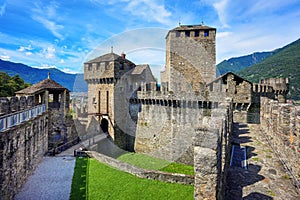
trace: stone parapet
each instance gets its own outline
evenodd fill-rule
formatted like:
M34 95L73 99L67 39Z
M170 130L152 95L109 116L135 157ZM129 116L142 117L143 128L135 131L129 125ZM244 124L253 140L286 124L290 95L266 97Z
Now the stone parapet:
M296 183L300 187L299 183L300 179L300 166L299 162L300 158L300 106L296 106L292 104L288 104L280 103L277 101L271 100L266 98L262 98L261 103L261 124L260 126L269 141L285 166L292 177Z
M0 193L0 199L13 199L16 194L20 189L25 182L27 178L31 175L39 163L48 149L48 113L44 113L44 114L36 117L24 123L1 132L0 137L1 144L0 145L0 184L1 188Z
M24 97L26 96L17 97L13 96L15 97L0 97L0 116L23 110L34 107L35 105L35 101L34 96L30 96Z
M196 138L194 146L194 167L195 173L194 196L195 199L225 199L226 179L229 166L230 155L229 154L231 146L229 141L231 136L233 119L232 107L229 101L220 107L217 112L214 113L208 123L196 129Z

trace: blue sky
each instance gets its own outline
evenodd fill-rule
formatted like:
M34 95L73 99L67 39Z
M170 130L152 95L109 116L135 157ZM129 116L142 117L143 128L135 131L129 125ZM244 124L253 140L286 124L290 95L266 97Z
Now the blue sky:
M164 60L165 36L168 30L178 26L179 19L182 24L199 24L203 21L205 25L217 27L217 63L229 58L248 54L258 51L269 51L283 46L298 39L300 35L300 0L294 0L192 0L188 1L178 0L90 0L61 0L57 1L45 0L0 0L0 59L19 62L38 68L55 67L67 72L77 72L82 71L83 62L88 59L111 51L110 46L114 47L113 52L120 54L125 51L127 58L138 64L150 63L155 74L164 67Z

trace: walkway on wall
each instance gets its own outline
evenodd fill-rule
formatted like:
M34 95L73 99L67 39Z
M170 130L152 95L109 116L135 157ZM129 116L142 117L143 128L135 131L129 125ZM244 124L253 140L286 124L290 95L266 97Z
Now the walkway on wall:
M253 124L243 124L235 123L232 141L237 149L237 155L240 154L239 158L232 161L231 166L228 172L227 181L228 187L226 193L226 199L234 200L237 199L284 199L295 200L300 198L296 188L293 186L291 181L286 173L284 168L281 163L272 150L268 143L259 129L259 125ZM239 164L243 159L243 151L246 150L246 156L247 168L243 167L243 164Z
M70 195L71 189L72 179L74 171L75 161L75 157L73 157L73 153L75 148L79 148L79 145L75 145L75 146L58 155L54 157L44 157L33 174L24 185L21 191L16 195L15 200L31 200L35 199L52 200L68 200Z

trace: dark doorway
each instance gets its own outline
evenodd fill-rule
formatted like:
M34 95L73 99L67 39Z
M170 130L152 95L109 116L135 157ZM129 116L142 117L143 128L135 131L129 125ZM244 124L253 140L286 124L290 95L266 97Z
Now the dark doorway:
M103 132L106 133L108 132L108 120L104 118L101 120L101 124L100 125Z

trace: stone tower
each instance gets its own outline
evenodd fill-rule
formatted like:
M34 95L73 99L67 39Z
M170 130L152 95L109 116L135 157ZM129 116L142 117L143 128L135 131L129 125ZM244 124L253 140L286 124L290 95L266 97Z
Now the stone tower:
M216 78L216 41L215 43L216 35L216 30L217 29L202 25L180 25L180 26L169 31L166 37L166 70L161 73L161 83L166 84L170 91L178 91L190 89L197 91L201 88L201 84L209 83Z
M102 130L105 132L109 132L112 138L114 138L114 131L113 127L115 115L114 114L114 87L117 80L123 75L127 72L135 67L135 64L125 58L125 54L120 56L114 53L109 53L98 57L85 63L84 64L84 78L88 85L88 105L89 121L93 115L100 121Z
M93 118L100 122L100 124L102 131L108 133L110 136L117 144L125 149L127 139L124 132L128 132L126 129L128 125L126 116L128 115L129 106L128 103L132 95L134 95L142 83L146 83L155 82L155 80L150 69L149 65L137 65L125 58L126 54L122 53L121 56L111 52L112 53L105 54L84 63L84 78L88 85L88 104L89 124Z

